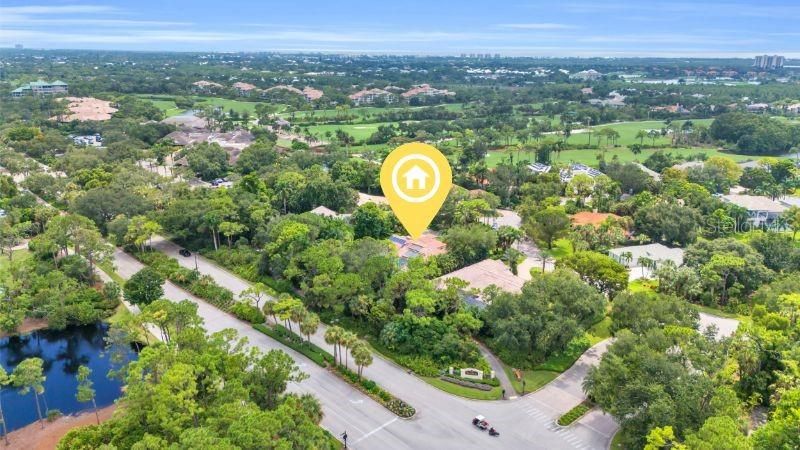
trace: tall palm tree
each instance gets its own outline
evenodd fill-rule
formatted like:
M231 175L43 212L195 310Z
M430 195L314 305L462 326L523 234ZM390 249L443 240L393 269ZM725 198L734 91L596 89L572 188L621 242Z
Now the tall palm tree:
M333 346L334 360L334 365L338 364L338 353L337 351L339 342L341 338L341 335L344 330L338 326L331 326L325 331L324 339L326 343Z
M345 357L345 367L348 368L348 349L352 346L357 342L358 338L356 334L352 332L348 331L344 331L341 335L340 339L340 343L345 349L344 353Z

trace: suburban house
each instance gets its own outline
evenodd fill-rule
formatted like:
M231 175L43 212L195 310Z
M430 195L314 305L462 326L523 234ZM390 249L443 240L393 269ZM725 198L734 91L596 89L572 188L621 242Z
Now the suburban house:
M235 163L242 151L251 144L255 139L254 135L246 130L238 129L230 132L224 133L211 132L205 128L198 130L182 130L171 132L163 138L172 142L174 145L183 146L188 146L203 142L216 143L222 147L228 154L230 163Z
M388 104L394 103L397 101L397 97L393 94L385 90L374 88L372 89L365 89L350 95L349 97L356 106L367 104L372 104L378 101L383 101Z
M192 83L192 91L196 93L206 93L215 91L215 90L223 88L221 84L204 80L200 80Z
M800 114L800 103L796 103L794 104L789 105L786 107L786 111L793 114Z
M342 219L346 218L350 216L349 214L340 214L324 206L321 205L309 211L310 213L324 217L338 219Z
M757 196L734 194L730 194L721 196L723 201L730 203L743 208L748 211L748 222L755 227L771 226L787 208L786 206L765 196Z
M586 211L582 211L571 216L571 221L573 226L591 225L595 227L598 227L610 218L615 219L620 219L620 216L610 213L602 213Z
M61 122L82 121L102 121L109 120L118 109L113 107L111 102L90 97L66 97L59 100L65 100L69 102L67 107L68 113L62 114L52 117L51 120L56 120Z
M405 267L409 259L417 257L427 257L446 253L446 244L438 239L438 237L428 232L426 232L416 239L412 239L407 236L392 235L389 239L395 246L397 250L401 267Z
M769 104L765 103L754 103L752 104L746 105L746 110L750 112L762 112L767 110L770 108Z
M604 175L601 171L579 163L572 163L569 167L560 170L560 178L562 182L567 183L572 180L573 177L578 174L583 174L587 175L592 178L602 175Z
M529 170L533 173L537 174L541 174L550 172L552 166L549 165L536 162L527 166Z
M371 202L380 205L388 205L387 199L383 196L372 195L359 192L358 195L357 205L360 206L366 203Z
M638 168L648 175L654 180L656 181L660 181L662 177L661 174L649 168L642 164L637 162L638 163L634 163Z
M69 135L75 145L82 146L86 146L101 147L103 142L102 138L100 134L77 136Z
M601 73L593 69L588 70L580 71L570 75L569 76L570 79L576 79L586 81L592 80L596 80L602 77Z
M258 88L256 86L248 83L241 82L237 82L233 84L233 88L237 90L238 96L249 97L252 92Z
M437 89L432 87L428 84L423 84L419 85L416 85L407 91L401 94L402 97L408 99L419 96L425 96L429 97L440 96L455 96L457 93L444 89Z
M483 308L486 304L482 297L482 291L486 288L493 285L503 291L513 293L517 293L521 292L525 280L513 274L511 271L502 261L490 259L486 259L477 263L465 267L440 277L435 280L437 286L442 287L448 279L456 278L465 281L468 285L468 289L463 292L465 302Z
M649 277L651 273L665 262L670 261L680 267L683 263L683 258L684 250L680 248L672 248L656 243L643 245L631 246L614 248L609 250L609 256L621 264L631 269L630 274L630 279L642 278Z
M52 82L47 82L39 79L38 81L25 84L11 91L11 97L22 97L28 95L51 95L64 94L68 93L68 84L59 80Z
M263 92L269 92L275 90L283 90L291 92L304 97L308 102L321 98L323 95L323 91L316 89L307 86L301 90L295 87L288 85L278 85L267 89Z

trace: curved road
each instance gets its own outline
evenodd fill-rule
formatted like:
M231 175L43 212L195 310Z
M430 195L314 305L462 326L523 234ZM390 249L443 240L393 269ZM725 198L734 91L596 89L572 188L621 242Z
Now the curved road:
M373 365L365 369L365 375L416 407L417 415L409 420L400 419L332 374L308 361L305 357L272 340L240 321L167 282L165 286L165 296L176 301L187 298L199 304L199 312L210 332L233 327L252 344L262 349L281 348L292 356L310 378L290 388L295 391L312 393L321 400L325 414L322 424L336 435L346 430L349 437L347 446L358 449L492 449L606 449L617 427L612 418L598 411L594 411L569 428L558 427L553 421L584 399L581 383L589 367L597 363L610 341L604 341L591 348L567 371L539 391L514 400L489 402L468 400L448 394L407 373L405 369L375 354ZM198 255L196 260L199 271L212 277L218 283L237 293L249 287L248 282ZM179 246L161 237L153 237L153 247L178 260L181 266L195 269L195 257L184 258L178 254ZM120 250L114 254L119 274L127 279L144 266ZM473 427L470 422L476 414L483 414L501 433L500 438L493 438ZM322 327L311 340L330 351L323 338L324 331Z

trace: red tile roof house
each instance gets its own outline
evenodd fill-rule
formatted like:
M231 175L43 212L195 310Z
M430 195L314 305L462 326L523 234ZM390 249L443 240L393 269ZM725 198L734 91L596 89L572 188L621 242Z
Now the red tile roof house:
M373 88L369 90L365 89L350 95L349 97L357 107L364 104L373 104L376 100L382 99L387 103L394 103L397 99L395 95L382 89Z
M263 92L269 92L275 90L285 90L303 96L307 101L311 101L319 99L323 96L323 91L309 87L307 86L301 90L295 87L287 85L278 85L267 89Z
M247 97L250 96L251 92L257 89L257 86L247 83L241 82L237 82L232 85L237 91L239 96Z
M395 246L398 252L401 267L405 267L410 259L416 257L427 257L446 253L446 244L439 240L433 233L426 232L416 239L411 239L407 236L392 235L389 239Z
M192 83L192 91L202 93L209 92L213 92L214 90L224 88L221 84L204 80L200 80Z
M445 89L437 89L432 87L428 84L423 84L419 85L416 85L407 91L401 94L402 97L408 99L417 96L454 96L456 92L449 91Z

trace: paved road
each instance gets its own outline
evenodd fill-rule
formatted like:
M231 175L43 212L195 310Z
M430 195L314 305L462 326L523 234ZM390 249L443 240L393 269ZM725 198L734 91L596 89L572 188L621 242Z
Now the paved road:
M568 429L555 428L554 420L584 399L581 389L581 381L589 367L597 362L608 345L608 340L592 348L570 369L543 389L516 400L491 402L472 401L447 394L406 373L405 369L377 355L372 365L365 369L365 375L404 399L417 409L417 415L411 420L392 420L394 416L369 423L365 417L356 416L337 423L328 422L329 410L343 414L341 391L334 395L329 394L329 385L343 386L346 390L351 388L345 383L315 366L309 368L310 379L302 383L321 400L326 416L322 423L335 434L347 428L353 448L467 449L471 448L538 449L606 449L617 426L610 416L602 415L593 419L598 423L583 425L584 420ZM237 293L249 287L249 283L199 255L196 262L199 271L212 277L221 285ZM240 322L210 306L202 310L207 323L217 321L218 316L227 317L226 326L239 330L242 335L249 336L255 333L260 339L252 342L256 345L274 348L280 345L255 332L249 325ZM152 246L176 259L185 267L195 269L195 257L184 258L177 253L180 247L165 239L154 236ZM477 414L484 414L503 435L499 438L491 438L473 428L469 421ZM322 338L321 330L311 338L317 345L332 351ZM308 361L303 357L288 351L296 361ZM383 408L368 399L363 403L371 402L374 410ZM386 439L401 440L389 444Z

